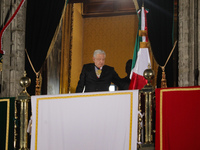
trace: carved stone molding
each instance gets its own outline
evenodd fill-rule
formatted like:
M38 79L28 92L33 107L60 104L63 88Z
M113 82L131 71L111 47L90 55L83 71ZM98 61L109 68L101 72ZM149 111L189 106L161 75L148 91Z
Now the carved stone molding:
M25 66L25 35L26 13L26 2L25 2L15 17L9 25L5 31L2 38L2 47L5 52L5 54L3 57L3 66L1 74L2 74L1 79L1 91L0 95L4 97L14 97L19 94L19 93L22 89L22 88L19 83L20 78L23 77L24 70ZM17 8L20 2L21 1L17 1L8 0L4 1L1 1L1 24L6 23L6 22L10 18ZM6 21L6 15L8 18Z
M178 82L179 86L194 86L196 81L195 74L195 69L197 69L199 65L198 64L198 51L199 39L198 39L200 32L200 30L198 30L199 27L198 23L199 21L197 13L199 13L198 10L199 1L197 0L192 1L188 0L184 0L186 1L179 1L179 67L178 65L179 71L179 75Z

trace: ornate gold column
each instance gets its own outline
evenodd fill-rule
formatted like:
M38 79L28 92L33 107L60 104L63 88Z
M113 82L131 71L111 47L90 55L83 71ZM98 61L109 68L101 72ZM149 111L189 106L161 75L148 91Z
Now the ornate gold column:
M30 85L31 81L30 78L26 77L26 72L25 72L23 77L20 80L20 84L23 88L23 91L16 97L15 104L15 112L14 129L14 148L20 150L29 150L30 145L29 144L30 139L29 138L27 131L29 118L30 118L30 102L31 98L29 94L27 92L26 88Z
M155 108L154 107L154 91L155 91L153 86L151 85L151 81L154 77L155 75L153 70L151 69L146 69L143 74L143 75L148 81L148 82L140 92L139 97L139 105L138 110L139 108L138 121L138 149L141 150L148 148L148 150L152 150L154 149L153 128L154 121L153 116L154 112L153 112Z

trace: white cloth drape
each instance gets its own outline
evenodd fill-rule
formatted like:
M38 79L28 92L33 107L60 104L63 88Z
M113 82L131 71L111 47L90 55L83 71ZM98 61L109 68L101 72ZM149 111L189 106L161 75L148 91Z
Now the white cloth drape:
M32 127L31 146L31 150L137 150L137 139L138 105L138 90L129 91L113 92L83 93L85 94L75 94L36 96L31 96L32 108Z

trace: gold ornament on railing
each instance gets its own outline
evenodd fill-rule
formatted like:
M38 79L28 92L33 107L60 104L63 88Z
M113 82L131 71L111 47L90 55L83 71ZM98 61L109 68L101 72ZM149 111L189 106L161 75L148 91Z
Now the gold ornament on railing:
M139 93L138 110L139 111L138 116L138 146L137 144L138 150L142 150L144 148L152 149L154 146L154 137L153 139L154 134L153 129L154 131L153 122L153 111L155 108L153 107L154 101L154 96L155 90L153 86L151 84L151 80L154 78L155 74L151 67L149 63L148 69L145 70L143 74L144 78L148 81L146 85L141 89Z
M26 72L24 72L24 77L21 78L19 84L20 82L20 85L23 89L16 98L15 101L15 110L14 117L15 115L14 122L14 149L23 150L29 150L30 144L30 138L27 132L28 125L28 121L30 116L30 102L31 98L26 89L31 83L31 79L28 77L26 77Z
M40 95L41 88L40 84L39 75L41 73L37 72L36 75L36 82L35 91L35 95Z
M165 69L164 67L160 67L162 68L162 75L161 84L161 88L167 88L167 82L166 78Z

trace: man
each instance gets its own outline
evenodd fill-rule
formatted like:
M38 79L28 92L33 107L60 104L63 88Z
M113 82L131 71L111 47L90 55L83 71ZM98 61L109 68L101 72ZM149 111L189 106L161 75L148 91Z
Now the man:
M94 63L86 64L83 66L79 81L76 89L76 93L83 92L84 87L85 88L85 92L105 91L109 91L109 87L111 83L112 82L119 87L120 87L124 84L121 83L121 79L115 71L114 68L103 64L105 64L106 53L102 50L95 50L93 55L93 59Z
M129 89L130 81L131 83L130 76L132 63L132 59L130 59L126 62L125 71L127 75L126 77L122 78L122 82L124 82L126 84L124 89L120 89L119 87L119 90L128 90Z

